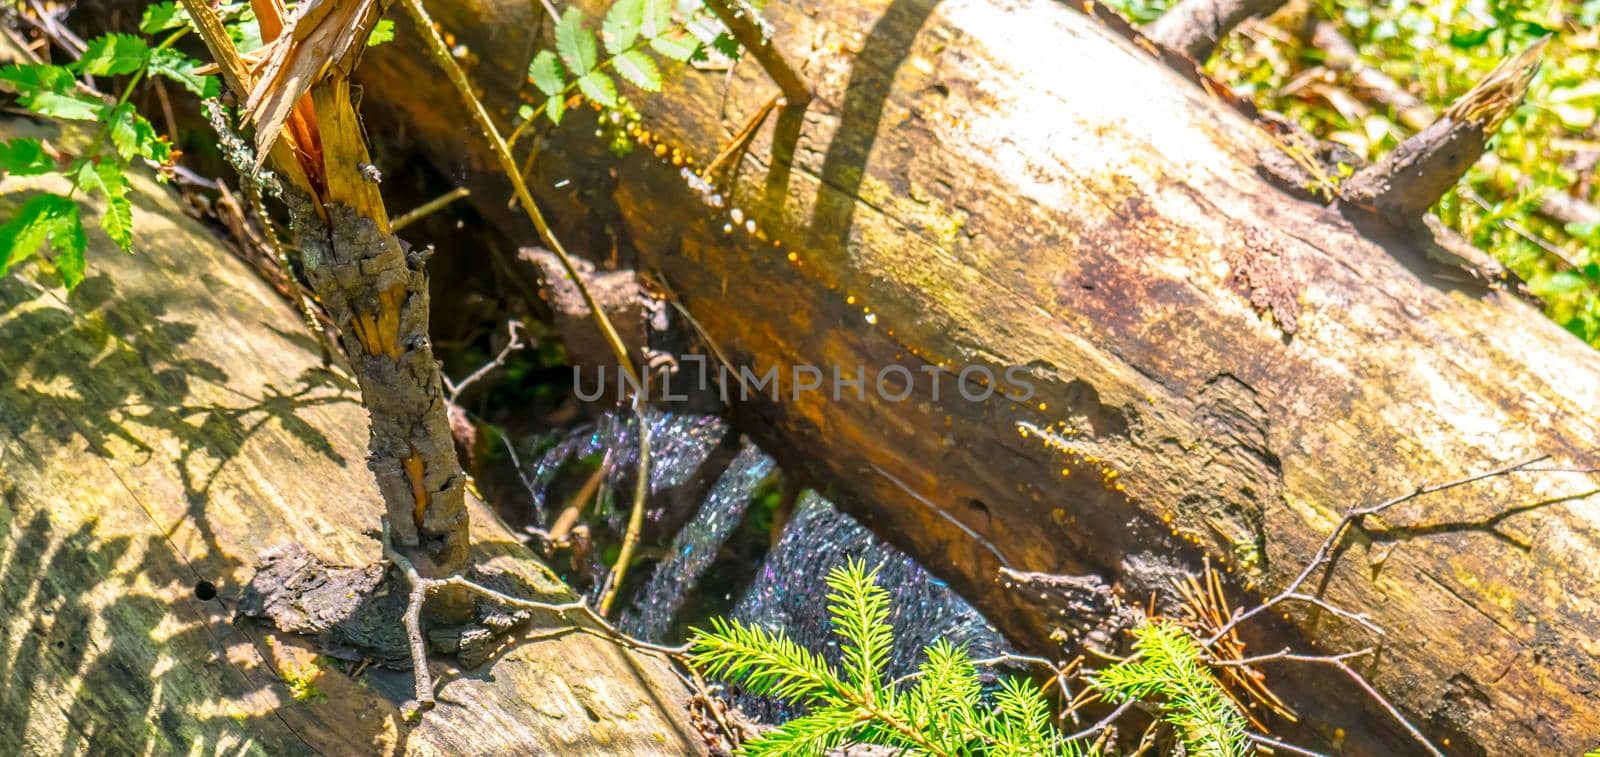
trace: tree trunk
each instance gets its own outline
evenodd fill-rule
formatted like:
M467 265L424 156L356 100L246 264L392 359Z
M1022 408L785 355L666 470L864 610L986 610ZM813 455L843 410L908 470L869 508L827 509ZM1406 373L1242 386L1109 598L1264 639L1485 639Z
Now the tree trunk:
M308 753L705 753L685 710L687 692L661 661L632 653L556 618L541 618L480 670L462 670L439 659L434 664L440 706L414 725L404 722L397 704L411 697L411 671L373 668L352 680L300 638L234 616L233 610L261 552L294 541L325 560L352 565L376 563L381 552L373 531L384 506L366 460L369 419L346 367L322 368L316 342L292 310L200 226L183 215L173 195L146 179L135 178L136 255L124 255L97 233L91 236L90 278L68 296L32 279L26 271L0 280L0 743L21 754ZM489 511L473 502L474 562L516 572L557 602L572 596ZM0 216L9 216L31 191L66 191L64 180L6 180ZM8 139L33 128L12 122L0 126ZM308 699L297 703L286 680Z
M760 372L779 367L782 399L760 398L739 407L749 432L975 601L1011 638L1034 650L1050 647L1050 610L996 582L999 569L1103 574L1139 600L1207 560L1226 566L1239 600L1280 591L1305 566L1347 508L1545 452L1556 466L1593 465L1600 438L1600 356L1521 300L1432 261L1432 242L1352 224L1336 210L1291 198L1257 175L1257 156L1274 144L1250 123L1090 17L1046 0L820 0L768 6L778 48L803 68L819 95L804 112L784 111L762 127L721 187L729 206L710 208L668 162L674 147L703 165L777 89L751 62L726 72L673 71L664 95L632 98L668 155L646 148L593 168L594 124L579 118L547 135L537 160L543 197L575 234L607 228L586 214L615 205L622 221L611 229L669 286L727 356ZM1500 477L1392 509L1349 536L1330 572L1306 587L1388 630L1382 638L1316 609L1289 605L1283 623L1248 629L1256 654L1313 639L1325 650L1380 649L1359 668L1421 728L1454 753L1573 753L1591 747L1599 726L1600 562L1592 477L1550 471ZM398 45L365 61L367 104L395 116L452 176L493 166L459 113L402 28ZM535 3L434 2L435 17L463 48L493 106L509 125L540 24ZM1325 741L1357 754L1415 750L1389 716L1329 667L1278 665L1266 673ZM864 369L867 393L795 390L794 365ZM1026 403L983 394L976 367L998 377L1018 366L1035 389ZM872 382L889 365L907 366L915 384L907 401L886 401ZM480 190L473 197L495 219L507 194ZM935 384L922 369L945 366Z

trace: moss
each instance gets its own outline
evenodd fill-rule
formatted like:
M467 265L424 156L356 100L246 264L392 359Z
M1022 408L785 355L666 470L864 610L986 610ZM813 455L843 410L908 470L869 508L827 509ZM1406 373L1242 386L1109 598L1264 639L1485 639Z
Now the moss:
M288 664L284 666L281 672L281 676L294 700L305 703L325 702L325 698L315 684L315 679L321 674L321 667L313 662L303 665Z

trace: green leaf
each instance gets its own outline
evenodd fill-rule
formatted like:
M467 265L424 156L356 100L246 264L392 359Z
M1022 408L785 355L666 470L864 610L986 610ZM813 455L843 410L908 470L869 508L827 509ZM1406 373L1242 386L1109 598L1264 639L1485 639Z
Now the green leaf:
M672 0L642 0L642 7L640 15L640 33L647 39L653 40L667 32L672 24Z
M565 77L556 55L548 50L541 50L529 65L529 75L537 89L548 97L556 97L564 90L566 83Z
M643 0L616 0L607 13L602 25L602 39L608 53L616 55L631 47L640 34L644 11Z
M160 32L188 25L193 29L193 23L186 10L174 2L159 2L148 7L143 14L139 29L143 34L154 35Z
M559 124L565 112L565 98L560 95L548 98L545 105L545 113L552 123Z
M153 126L130 105L126 103L112 110L108 118L112 143L120 157L126 161L141 157L157 163L165 163L171 160L170 145L158 136Z
M62 195L44 194L29 199L12 219L0 227L0 275L5 274L15 265L34 255L42 244L48 242L56 252L55 265L69 289L75 287L83 278L83 258L86 242L77 204Z
M1449 41L1451 45L1457 48L1466 49L1476 47L1487 41L1494 27L1486 27L1466 32L1452 33Z
M700 43L691 35L684 33L652 38L650 42L651 48L668 59L682 63L690 61L699 49Z
M599 71L591 71L578 80L578 88L589 99L605 107L615 107L618 102L616 85L612 79L604 73Z
M555 32L557 50L562 60L575 76L581 77L591 72L596 64L597 56L597 47L594 34L584 26L585 17L582 11L569 6L558 23Z
M650 92L660 92L662 83L660 72L654 60L640 50L627 50L613 59L613 67L627 81L640 89Z
M722 32L715 36L710 44L715 49L724 56L730 59L737 59L740 55L740 45L736 39L726 32Z
M38 114L66 120L97 120L105 108L104 104L85 95L50 92L40 92L31 96L22 98L21 102L27 109Z
M374 47L394 40L396 34L394 21L389 19L380 19L375 25L366 42L366 47Z
M94 76L128 74L137 71L144 66L150 55L148 43L140 37L124 34L107 34L89 41L83 54L74 66L79 72Z
M84 163L77 173L77 185L87 193L99 192L106 196L107 206L101 218L101 227L114 242L125 251L131 251L132 239L132 222L131 203L127 197L128 189L127 179L120 165L110 160L97 163Z
M165 77L178 83L192 93L202 98L215 97L221 90L216 78L198 73L202 65L182 52L171 48L162 48L152 52L149 62L149 69L151 73Z
M8 84L9 88L24 96L42 92L65 93L74 86L75 76L67 67L44 64L23 64L0 67L0 81Z
M22 176L39 175L53 172L58 168L45 152L42 140L34 138L19 138L5 142L0 142L0 172L13 176Z

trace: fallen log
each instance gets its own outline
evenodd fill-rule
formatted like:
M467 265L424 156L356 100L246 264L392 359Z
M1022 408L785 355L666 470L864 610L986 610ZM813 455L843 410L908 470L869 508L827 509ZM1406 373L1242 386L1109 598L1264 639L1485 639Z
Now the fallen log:
M1139 601L1208 561L1226 566L1238 602L1290 586L1349 508L1543 453L1557 470L1593 466L1600 437L1600 356L1522 301L1430 261L1430 240L1355 223L1336 210L1289 197L1258 176L1257 155L1276 146L1250 123L1091 18L1046 0L822 0L767 8L777 47L804 71L818 95L807 108L778 111L719 180L720 208L686 185L672 151L704 165L776 89L752 63L727 72L674 71L664 95L635 98L648 146L619 161L604 157L593 120L576 118L545 136L535 165L538 190L575 247L611 251L607 233L673 291L724 355L758 373L777 367L779 399L763 394L737 408L745 431L966 595L1015 641L1035 651L1052 649L1053 609L999 583L1000 570L1102 575ZM1584 473L1547 470L1504 475L1406 503L1357 525L1306 590L1387 630L1382 636L1305 603L1243 628L1257 654L1308 643L1333 652L1375 646L1378 656L1353 664L1418 727L1451 753L1573 753L1589 748L1600 731L1595 481ZM492 162L402 28L396 44L363 62L369 112L385 112L443 168L474 183L473 199L490 218L506 217ZM1356 754L1408 753L1418 748L1380 705L1334 671L1283 664L1268 670L1269 684L1303 716L1281 732ZM512 126L526 64L539 44L536 3L430 3L438 23L455 38L497 116ZM804 391L794 365L865 374L865 392ZM891 400L873 380L894 365L908 369L912 394ZM985 391L1012 368L1034 387L1026 402Z
M172 193L141 176L134 181L136 255L124 255L96 231L90 235L89 278L69 295L26 270L0 279L0 739L17 753L332 753L703 754L706 746L689 721L686 690L662 661L630 651L555 617L538 617L478 670L435 659L439 707L414 724L404 721L399 705L412 697L411 671L333 662L311 641L233 615L259 555L292 543L329 562L363 567L380 559L376 527L384 505L366 461L369 421L347 368L321 366L318 343L291 308L183 211ZM553 602L572 597L483 504L472 501L474 562L518 574ZM6 179L0 217L9 217L27 196L40 191L66 192L62 179ZM37 134L36 128L12 121L0 125L5 138Z

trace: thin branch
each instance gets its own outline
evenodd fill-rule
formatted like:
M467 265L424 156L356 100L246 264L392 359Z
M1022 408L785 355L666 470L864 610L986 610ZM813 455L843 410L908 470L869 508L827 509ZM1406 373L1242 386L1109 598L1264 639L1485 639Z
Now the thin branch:
M713 12L736 40L754 57L768 75L779 87L783 93L785 107L802 107L809 103L812 96L809 86L790 62L775 48L756 17L755 11L741 0L705 0L705 6Z
M638 389L634 397L634 410L640 425L638 466L640 482L636 490L622 552L611 574L615 586L620 586L628 568L625 558L631 558L631 547L639 538L638 529L642 526L644 502L648 493L649 445L642 394L645 384L620 335L582 278L573 259L556 236L536 204L509 148L431 19L420 0L402 0L401 4L424 39L431 57L445 73L467 106L473 119L494 150L503 173L512 184L516 198L546 245L556 256L568 277L575 285L622 370ZM613 596L607 596L601 606L606 608Z
M650 449L648 420L640 404L637 414L639 441L639 460L636 475L636 486L633 504L620 550L599 603L599 613L604 616L609 614L638 544L643 523L643 503L649 490L649 471L648 462Z
M432 199L392 220L391 225L391 231L397 233L403 228L416 222L424 217L445 207L456 200L469 196L471 192L469 188L460 186Z
M1119 706L1099 721L1085 729L1065 737L1065 741L1074 741L1090 737L1110 727L1117 720L1136 705L1139 700L1130 699Z
M524 599L480 585L458 574L440 578L423 577L409 560L393 546L388 519L383 517L381 536L383 553L386 559L397 567L410 586L408 602L404 617L410 651L414 668L416 705L418 710L430 710L435 704L431 674L427 666L426 645L421 627L421 612L429 592L443 588L456 588L474 593L506 606L523 610L551 612L563 617L571 613L577 613L595 624L596 629L575 625L574 630L592 633L637 650L660 655L670 661L684 663L691 645L671 647L640 640L621 631L579 599L571 602L555 603Z
M1377 515L1393 507L1420 497L1523 470L1548 459L1551 455L1545 454L1523 461L1439 484L1418 487L1409 493L1369 506L1352 505L1318 549L1310 562L1285 589L1265 602L1249 610L1236 613L1229 621L1218 629L1204 642L1204 646L1210 647L1241 623L1281 603L1288 601L1306 601L1310 596L1299 590L1317 570L1331 562L1334 550L1341 541L1348 528L1370 515ZM1356 618L1363 617L1341 612L1342 617ZM1328 609L1328 604L1318 599L1317 605ZM1363 622L1370 628L1376 627Z
M1245 737L1254 743L1275 750L1308 757L1329 757L1323 753L1300 747L1268 737L1264 735L1246 731Z
M457 404L458 397L464 390L483 378L496 369L503 366L511 353L528 345L521 340L522 323L513 320L507 322L509 340L496 356L457 383L453 383L448 377L442 374L443 382L448 393L448 401L452 404Z
M1290 648L1284 648L1278 652L1259 656L1235 659L1206 659L1207 664L1218 667L1239 666L1249 666L1266 662L1283 661L1293 661L1319 663L1330 663L1373 654L1375 650L1371 648L1364 648L1356 651L1332 655L1309 655L1294 653Z

